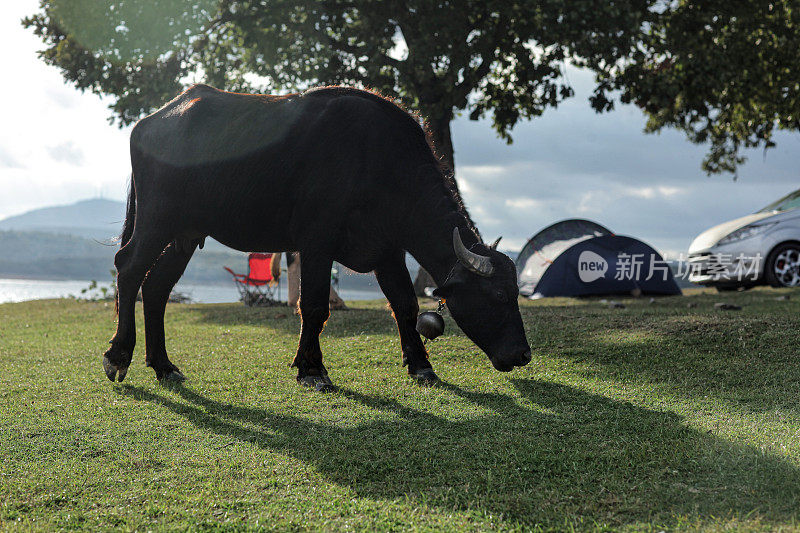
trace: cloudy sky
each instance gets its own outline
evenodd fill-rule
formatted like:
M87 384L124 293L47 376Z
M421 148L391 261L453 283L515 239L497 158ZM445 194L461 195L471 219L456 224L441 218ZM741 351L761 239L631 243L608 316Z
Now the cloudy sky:
M506 248L517 249L537 230L562 218L579 217L592 219L620 234L634 235L672 256L684 251L694 236L711 225L757 210L777 198L800 187L800 134L778 136L778 147L765 153L754 151L735 182L730 176L706 177L699 167L705 149L688 143L681 134L670 130L659 135L643 135L644 118L637 108L622 106L611 114L595 115L586 101L592 85L591 75L572 70L568 76L578 96L538 119L516 126L512 146L497 138L487 123L457 119L453 128L458 181L474 219L487 239L503 234ZM0 45L5 51L0 60L0 67L6 75L0 91L4 105L0 142L0 219L41 206L68 203L100 195L121 200L126 193L129 170L127 131L108 124L107 102L91 94L83 94L64 83L57 69L45 66L35 55L43 45L18 23L22 17L37 11L37 0L18 0L7 5L0 21Z

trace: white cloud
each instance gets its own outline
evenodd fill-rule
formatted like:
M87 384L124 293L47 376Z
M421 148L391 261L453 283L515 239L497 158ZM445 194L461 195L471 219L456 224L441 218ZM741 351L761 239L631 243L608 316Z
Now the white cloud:
M517 209L528 209L541 207L544 203L542 201L532 198L524 197L519 198L507 199L505 201L505 205Z
M602 196L602 192L592 191L588 191L580 195L578 204L576 209L578 213L585 215L593 213L597 214L602 213L602 206L597 197Z
M71 141L66 141L54 146L48 146L46 149L51 158L57 162L63 162L78 166L82 165L84 162L84 158L83 151Z
M488 210L485 206L481 204L477 204L470 209L471 213L473 217L482 221L486 225L490 226L499 224L503 220L495 216L493 210Z
M656 186L654 187L626 188L623 193L629 196L647 199L664 198L673 196L685 192L685 189L679 187L661 186Z
M14 102L4 108L4 126L0 131L0 219L34 207L71 202L103 193L119 200L125 196L130 169L128 150L128 130L121 130L109 124L107 102L89 93L83 94L65 83L58 70L43 63L35 53L44 46L32 33L21 26L20 19L39 10L37 0L26 0L4 4L5 12L0 21L0 43L6 51L3 57L3 68L21 82L0 84L0 96L4 102Z
M660 195L665 197L669 197L685 193L686 192L684 188L678 187L658 186L657 190Z
M0 167L13 168L21 168L22 166L18 160L7 150L0 145Z
M507 167L500 165L466 165L459 168L459 172L464 174L466 176L491 177L498 177L507 171Z

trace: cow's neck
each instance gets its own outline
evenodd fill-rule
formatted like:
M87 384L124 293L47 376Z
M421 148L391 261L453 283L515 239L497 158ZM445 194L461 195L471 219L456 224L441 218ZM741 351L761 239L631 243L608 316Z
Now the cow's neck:
M432 277L438 286L443 285L451 271L457 261L453 246L453 227L459 227L461 238L466 247L469 248L477 242L477 238L470 228L464 216L455 210L446 214L426 219L430 222L419 229L419 233L412 238L412 243L408 248L409 252Z

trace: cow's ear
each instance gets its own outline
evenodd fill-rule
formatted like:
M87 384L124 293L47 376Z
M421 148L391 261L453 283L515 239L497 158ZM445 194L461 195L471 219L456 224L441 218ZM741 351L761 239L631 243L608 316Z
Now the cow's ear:
M464 282L458 279L450 279L446 284L441 287L438 287L431 293L435 296L441 298L447 298L454 292L452 291Z
M453 290L469 281L469 274L466 268L465 268L457 264L455 269L449 276L444 285L435 289L432 294L437 297L446 298L452 294Z
M437 288L433 291L433 295L442 298L446 298L453 294L454 290L468 282L472 274L465 268L460 265L456 265L456 268L449 275L445 284Z

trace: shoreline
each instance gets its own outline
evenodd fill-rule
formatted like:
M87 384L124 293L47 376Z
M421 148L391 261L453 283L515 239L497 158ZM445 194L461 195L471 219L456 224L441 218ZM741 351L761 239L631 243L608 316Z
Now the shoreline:
M18 277L12 278L2 277L0 281L0 303L8 303L47 299L72 298L89 298L101 295L101 287L110 287L111 280L97 282L97 288L88 290L93 280L26 278ZM231 282L201 282L187 281L177 283L175 290L189 297L192 303L232 303L241 301L236 286ZM378 290L339 287L339 293L346 301L383 299L384 295ZM282 282L278 294L278 300L286 301L288 285Z

